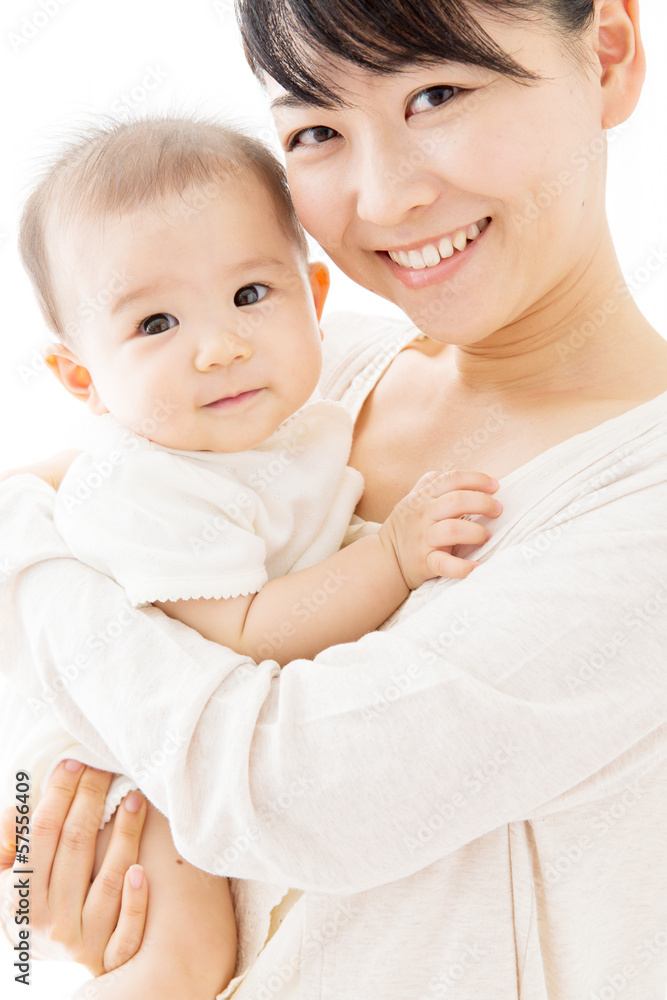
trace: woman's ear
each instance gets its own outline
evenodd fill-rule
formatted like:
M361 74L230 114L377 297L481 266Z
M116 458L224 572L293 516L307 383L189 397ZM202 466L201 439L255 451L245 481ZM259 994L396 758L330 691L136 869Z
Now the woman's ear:
M330 287L330 279L329 270L326 264L322 262L314 262L309 265L310 283L318 319L321 318L324 306Z
M601 78L603 105L603 128L609 129L626 120L634 110L640 95L646 72L645 55L640 33L639 14L639 0L596 0L598 22L596 51L602 70Z
M86 403L93 414L99 415L108 412L98 395L89 372L72 351L61 343L52 343L46 348L45 361L47 365L68 392L78 399Z

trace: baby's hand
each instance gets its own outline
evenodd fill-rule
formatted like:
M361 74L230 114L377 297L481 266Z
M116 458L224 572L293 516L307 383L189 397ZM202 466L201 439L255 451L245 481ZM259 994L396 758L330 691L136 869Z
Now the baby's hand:
M452 555L452 547L458 545L483 545L490 536L488 530L477 522L460 519L463 514L478 514L496 518L503 508L491 495L498 487L497 481L482 473L454 471L446 473L429 472L420 479L412 491L398 503L378 532L385 542L390 542L407 586L411 589L419 587L425 580L437 577L465 578L478 563Z

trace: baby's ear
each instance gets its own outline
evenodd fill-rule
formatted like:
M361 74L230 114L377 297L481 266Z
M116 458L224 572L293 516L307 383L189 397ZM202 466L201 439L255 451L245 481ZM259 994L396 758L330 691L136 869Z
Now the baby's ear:
M76 398L86 403L93 413L98 415L108 412L98 395L94 385L89 371L69 348L60 343L53 343L48 345L45 352L45 362L67 391Z
M312 262L309 266L310 284L313 295L318 320L321 318L324 306L330 287L330 279L329 270L326 264L322 262Z

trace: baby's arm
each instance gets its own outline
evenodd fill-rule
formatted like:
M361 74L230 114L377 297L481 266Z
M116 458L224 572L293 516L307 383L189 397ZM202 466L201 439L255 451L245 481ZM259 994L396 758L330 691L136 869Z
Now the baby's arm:
M138 860L145 870L149 888L149 901L144 936L138 952L127 963L95 979L94 986L97 1000L200 1000L213 1000L232 978L236 960L237 938L235 920L227 879L215 877L195 868L182 859L174 847L167 818L149 805ZM111 831L110 822L97 838L96 869L103 858ZM90 997L92 984L88 981L74 996L73 1000Z
M169 615L189 625L206 637L257 660L274 659L282 666L294 658L311 658L332 644L354 641L383 623L415 587L436 576L465 577L477 564L454 556L450 550L454 545L483 544L488 538L487 530L476 522L460 519L463 514L497 515L496 503L491 495L497 488L496 482L482 473L457 472L446 474L428 473L394 509L376 534L361 538L314 566L270 581L256 594L221 600L187 600L155 603Z

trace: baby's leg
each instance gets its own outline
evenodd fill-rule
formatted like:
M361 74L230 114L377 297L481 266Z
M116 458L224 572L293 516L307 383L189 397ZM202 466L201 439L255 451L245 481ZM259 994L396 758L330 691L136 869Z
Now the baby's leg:
M212 1000L232 979L236 958L236 925L227 879L211 876L193 867L180 857L173 843L167 819L157 810L149 805L138 859L147 876L149 897L145 933L140 949L130 961L82 987L74 998L89 998L91 988L95 990L94 1000L152 1000L184 1000ZM111 823L98 836L95 874L100 865L111 831Z

